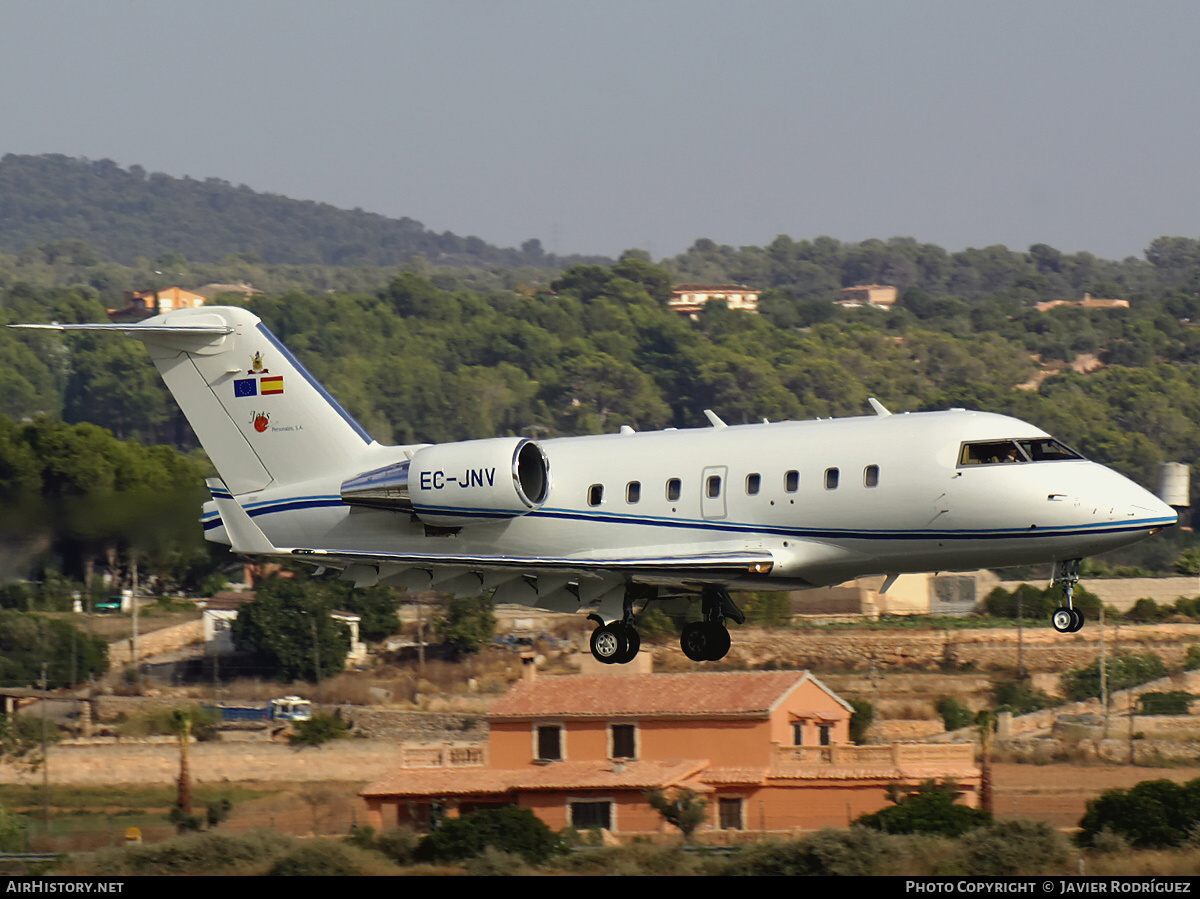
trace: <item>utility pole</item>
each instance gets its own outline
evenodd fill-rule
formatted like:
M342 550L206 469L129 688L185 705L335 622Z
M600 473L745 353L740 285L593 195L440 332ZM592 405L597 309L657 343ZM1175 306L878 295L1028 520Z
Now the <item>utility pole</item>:
M41 668L40 688L42 693L41 701L42 711L42 743L43 801L43 822L45 833L49 833L48 767L47 745L48 741L48 692L47 663L43 662Z

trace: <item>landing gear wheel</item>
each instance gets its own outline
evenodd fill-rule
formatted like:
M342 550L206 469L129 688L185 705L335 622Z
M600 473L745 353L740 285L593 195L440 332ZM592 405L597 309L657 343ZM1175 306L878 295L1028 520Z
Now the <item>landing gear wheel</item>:
M590 649L595 659L604 664L610 664L630 660L623 658L628 651L630 642L626 634L625 628L617 623L597 627L592 633L590 641Z
M1082 628L1084 620L1082 613L1072 608L1061 607L1052 614L1051 621L1052 626L1058 633L1076 633Z
M731 646L731 638L727 628L720 624L709 622L706 626L710 632L711 643L707 660L712 661L717 661L725 657Z
M630 625L621 625L625 637L627 642L627 649L621 656L616 659L617 663L624 664L631 662L637 655L640 650L641 641L640 636L636 628Z
M692 661L715 661L724 657L729 651L731 640L727 629L721 624L714 622L699 622L686 625L681 632L680 643L684 654Z
M689 623L681 630L680 645L685 655L692 661L707 661L708 657L710 637L706 623Z

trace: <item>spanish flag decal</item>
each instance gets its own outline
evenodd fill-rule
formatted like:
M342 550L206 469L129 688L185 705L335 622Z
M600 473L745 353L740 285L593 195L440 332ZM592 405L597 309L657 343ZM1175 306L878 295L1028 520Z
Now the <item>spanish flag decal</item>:
M282 394L284 391L283 376L274 376L272 377L265 377L260 380L259 385L261 395Z

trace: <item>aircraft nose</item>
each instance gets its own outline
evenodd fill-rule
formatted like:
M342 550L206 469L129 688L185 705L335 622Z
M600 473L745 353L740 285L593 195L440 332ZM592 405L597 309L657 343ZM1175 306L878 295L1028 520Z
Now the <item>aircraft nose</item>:
M1113 485L1111 492L1106 491L1105 501L1098 503L1098 513L1106 511L1113 519L1142 522L1152 527L1168 527L1174 525L1178 519L1177 511L1154 494L1120 475L1116 475L1120 480L1120 485Z

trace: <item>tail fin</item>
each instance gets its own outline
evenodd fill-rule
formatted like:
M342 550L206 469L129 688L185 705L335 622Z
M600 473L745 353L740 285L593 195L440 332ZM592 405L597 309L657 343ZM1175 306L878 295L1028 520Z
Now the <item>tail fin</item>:
M372 439L251 312L235 307L203 307L178 310L134 324L41 326L66 330L114 330L142 340L173 396L182 409L230 492L237 495L275 485L293 483L348 470L373 444Z

